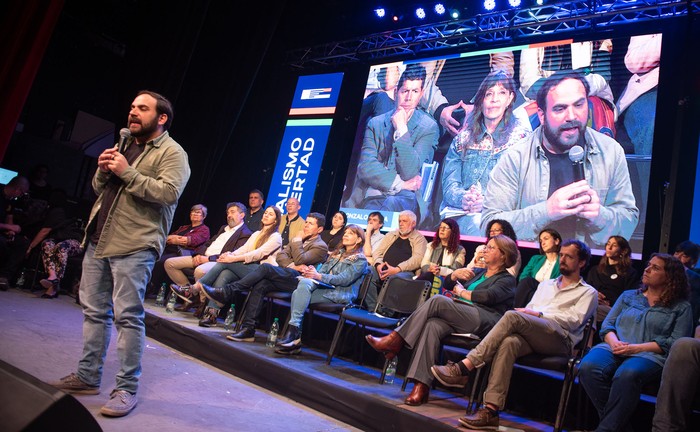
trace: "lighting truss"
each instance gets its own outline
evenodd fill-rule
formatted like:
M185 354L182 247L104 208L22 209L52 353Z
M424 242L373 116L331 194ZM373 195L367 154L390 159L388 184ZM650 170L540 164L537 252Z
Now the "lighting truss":
M672 18L700 13L700 0L586 0L554 3L482 14L471 17L379 33L348 40L288 51L286 63L299 68L324 65L332 65L409 55L453 48L468 48L500 42L507 42L556 33L557 35L597 29L606 29L633 23Z

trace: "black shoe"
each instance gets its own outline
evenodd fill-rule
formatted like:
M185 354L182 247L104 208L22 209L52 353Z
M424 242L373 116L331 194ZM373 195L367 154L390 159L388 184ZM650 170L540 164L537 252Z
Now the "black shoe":
M211 300L221 307L230 302L227 292L224 288L214 287L202 284L202 291L205 296Z
M239 332L231 334L226 336L226 338L233 341L242 342L254 342L255 338L255 329L251 327L243 327Z
M300 343L294 345L288 346L277 346L274 351L275 353L285 355L299 355L301 352L301 343L299 342Z
M8 279L4 277L0 277L0 291L7 291L9 288L9 283Z
M216 327L217 323L218 314L219 310L211 307L208 307L205 312L204 315L198 323L199 326L210 328L208 327Z
M287 333L283 339L277 341L277 346L285 347L289 347L293 345L301 345L301 332L297 326L289 325L288 328Z

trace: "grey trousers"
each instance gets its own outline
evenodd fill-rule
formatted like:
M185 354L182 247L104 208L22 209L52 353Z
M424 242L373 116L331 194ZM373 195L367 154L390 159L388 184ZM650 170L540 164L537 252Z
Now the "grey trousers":
M499 410L504 408L509 388L513 367L516 359L531 353L537 353L547 355L569 355L572 351L571 341L560 325L551 320L513 311L507 311L504 315L476 348L470 352L467 357L477 369L488 363L492 363L486 390L484 394L484 402L495 405Z
M700 382L700 340L691 338L680 338L673 344L664 366L660 389L657 396L656 407L652 425L652 431L657 432L682 431L687 430L688 422L697 387Z
M441 339L453 333L468 333L483 334L495 323L488 323L482 326L477 307L458 303L442 295L435 295L415 311L411 315L396 331L400 334L408 347L414 350L414 357L408 368L407 377L421 382L430 386L433 379L430 369L436 362Z

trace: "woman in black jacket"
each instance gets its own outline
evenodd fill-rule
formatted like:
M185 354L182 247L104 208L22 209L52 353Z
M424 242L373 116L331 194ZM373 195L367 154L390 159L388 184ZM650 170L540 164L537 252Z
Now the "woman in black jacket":
M382 338L376 338L370 335L366 337L369 344L376 350L384 353L386 358L390 359L397 355L404 344L416 351L413 360L408 369L406 378L415 381L413 390L404 402L409 405L419 405L428 401L429 387L433 379L430 369L436 359L441 339L453 333L472 333L483 338L508 309L512 308L514 290L516 285L516 279L506 270L517 261L518 252L515 241L503 235L496 235L489 240L483 252L485 268L476 268L474 278L462 283L456 282L450 296L438 295L434 296L416 310L397 330Z

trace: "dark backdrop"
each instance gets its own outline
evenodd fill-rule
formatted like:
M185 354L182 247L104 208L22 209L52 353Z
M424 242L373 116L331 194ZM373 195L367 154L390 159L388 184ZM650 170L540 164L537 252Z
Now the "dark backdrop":
M341 40L382 30L366 2L327 0L276 1L266 6L237 1L209 0L176 2L159 0L66 0L61 14L20 117L22 131L14 134L2 165L25 173L38 162L52 166L49 182L89 201L93 197L88 184L96 163L66 143L78 109L115 123L118 130L125 122L129 104L138 90L148 88L162 93L171 99L176 109L171 134L188 152L193 175L181 200L174 224L185 223L190 205L200 201L210 208L208 223L213 229L224 222L224 204L235 199L247 203L247 192L254 187L267 191L298 75L340 71L346 74L312 210L328 213L338 207L346 172L367 72L368 64L355 63L336 67L316 66L298 70L283 63L288 49ZM698 39L698 24L691 19L619 28L615 31L630 34L664 30L665 46L656 132L646 236L647 253L657 249L661 240L674 244L687 236L697 147L698 127L698 60L692 55ZM661 239L662 210L666 199L674 199L671 237ZM668 196L667 182L677 175L681 181L675 196ZM676 172L673 165L673 145L683 149ZM688 104L679 108L679 101L687 97ZM609 29L597 31L602 37Z

